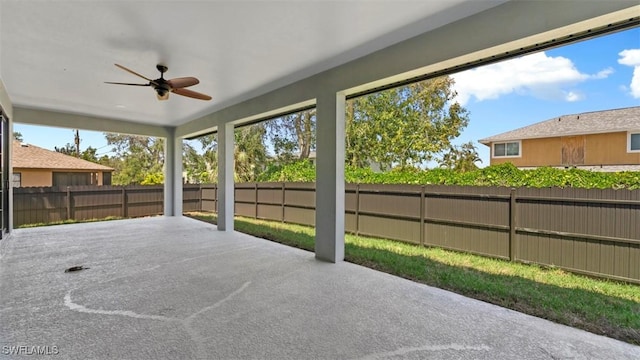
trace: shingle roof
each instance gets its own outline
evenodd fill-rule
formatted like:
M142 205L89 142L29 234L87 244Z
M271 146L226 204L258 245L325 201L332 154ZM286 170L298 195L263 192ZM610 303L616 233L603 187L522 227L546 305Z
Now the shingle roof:
M600 111L582 113L578 114L564 115L524 127L479 140L480 143L487 145L492 142L564 136L615 132L640 130L640 106L634 107Z
M15 168L31 168L46 169L69 170L85 170L108 171L112 171L115 169L88 161L45 149L29 144L24 144L17 141L13 141L12 152L12 166Z

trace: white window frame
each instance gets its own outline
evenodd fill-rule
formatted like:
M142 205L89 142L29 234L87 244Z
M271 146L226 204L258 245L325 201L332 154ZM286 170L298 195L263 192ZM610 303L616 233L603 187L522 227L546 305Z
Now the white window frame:
M640 130L636 131L629 131L627 134L627 152L630 153L640 153L640 149L636 149L632 150L631 147L631 139L632 135L635 135L640 136Z
M518 141L507 141L493 142L491 146L491 157L494 158L500 159L509 158L521 158L522 156L522 144L521 140L516 140ZM518 155L496 155L495 152L495 145L500 144L505 144L505 148L509 143L517 143L518 145Z

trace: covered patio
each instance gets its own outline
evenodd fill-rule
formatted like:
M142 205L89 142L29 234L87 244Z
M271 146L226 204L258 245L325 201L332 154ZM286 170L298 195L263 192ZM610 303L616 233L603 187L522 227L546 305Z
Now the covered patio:
M34 347L72 359L183 359L434 358L537 359L640 358L639 348L344 262L345 202L344 173L345 99L418 79L442 75L640 24L640 6L636 0L554 1L459 0L415 1L173 1L158 2L78 1L37 2L0 0L0 111L2 138L2 227L0 253L0 351L11 358L29 357ZM14 122L165 138L164 217L12 230L11 147L7 147ZM234 232L234 128L311 107L317 108L317 172L315 253L308 253ZM218 148L218 227L182 217L182 140L217 132ZM169 66L171 77L196 76L202 81L195 90L214 96L211 103L172 95L172 99L158 103L152 90L120 88L102 82L136 80L112 65L116 62L153 77L156 64ZM87 270L65 273L65 268L83 264Z
M439 76L639 25L640 5L634 0L558 1L552 2L503 0L363 1L333 2L305 0L288 2L186 1L140 2L97 1L93 2L0 2L1 28L0 101L3 123L3 182L10 183L11 147L7 147L14 122L165 138L164 175L164 216L182 216L182 140L217 132L219 230L233 231L234 199L234 128L311 107L316 107L317 202L316 207L316 258L336 263L344 259L344 219L345 99L426 78ZM210 102L173 95L168 101L159 101L149 89L103 83L107 81L127 82L154 74L154 66L171 69L171 77L197 76L202 82L193 89L214 97ZM12 232L12 194L9 186L3 187L2 231ZM126 71L112 66L115 62L135 69Z
M217 231L215 226L184 217L155 217L15 230L11 243L2 246L3 257L0 263L0 333L7 344L37 346L59 353L55 358L78 359L414 359L438 358L501 359L602 358L631 359L640 357L640 348L621 342L533 317L345 262L334 264L316 261L313 254L239 233ZM66 273L65 269L78 264L89 269Z

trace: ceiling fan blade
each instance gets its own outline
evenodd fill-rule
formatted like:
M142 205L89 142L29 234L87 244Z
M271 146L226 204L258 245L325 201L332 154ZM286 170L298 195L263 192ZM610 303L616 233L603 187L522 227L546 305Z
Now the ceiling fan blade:
M118 64L113 64L116 66L128 72L144 79L150 82L152 82L154 81L138 73L123 66Z
M106 82L104 83L111 84L123 85L140 86L149 86L152 84L143 84L131 83L113 82Z
M180 78L176 78L168 80L167 83L174 89L190 87L199 83L198 79L194 77L182 77Z
M180 95L197 99L204 100L211 100L212 98L211 96L201 93L186 89L180 88L176 88L172 89L172 93L173 92L179 95Z

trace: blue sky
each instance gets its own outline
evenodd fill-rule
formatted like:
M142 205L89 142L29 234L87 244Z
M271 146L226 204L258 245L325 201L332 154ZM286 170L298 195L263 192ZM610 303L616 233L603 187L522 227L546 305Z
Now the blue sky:
M489 165L489 148L476 142L477 140L563 115L640 105L640 28L620 32L475 69L454 75L459 100L470 113L470 123L455 143L475 142L484 165ZM640 129L640 118L637 125Z
M636 28L490 65L453 75L456 82L455 87L459 94L458 99L470 113L470 124L454 142L458 144L473 141L477 146L484 167L489 164L489 149L477 140L562 115L634 106L640 106L640 28ZM25 142L50 149L73 142L73 130L67 129L15 124L13 130L22 133ZM108 154L110 150L102 133L80 130L81 150L91 146L98 149L98 154Z

